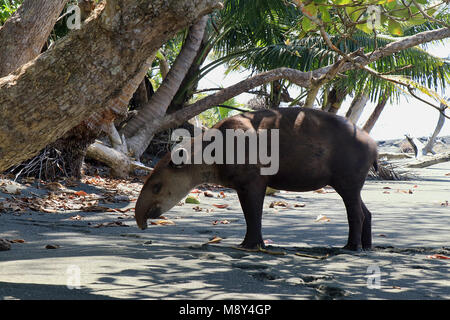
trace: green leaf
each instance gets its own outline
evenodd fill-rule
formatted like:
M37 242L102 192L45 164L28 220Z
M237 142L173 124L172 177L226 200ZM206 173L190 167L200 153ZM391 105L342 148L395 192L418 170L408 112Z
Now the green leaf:
M357 28L362 31L368 34L372 34L372 29L366 24L368 23L363 23L361 24L357 24L356 27Z
M403 35L403 32L402 27L400 23L392 19L389 19L388 24L388 29L389 31L392 35L401 36Z
M407 21L407 25L410 26L420 25L426 23L427 21L427 19L422 18L418 17L420 18L414 18Z
M353 22L356 22L359 18L364 12L365 11L364 8L358 7L346 7L345 9L348 15Z
M325 7L320 7L319 9L321 13L321 19L322 21L327 23L331 22L331 17L329 13L327 8Z
M196 204L200 204L200 202L197 198L192 196L188 196L185 201L185 203Z
M298 36L298 39L303 39L306 35L306 33L303 29Z
M303 31L307 32L313 29L314 29L314 25L312 21L309 19L305 17L303 17L302 22L302 27Z
M402 18L406 18L410 17L410 16L409 12L407 8L404 9L400 10L397 10L390 13L393 16Z
M332 0L333 3L337 5L346 5L352 3L352 0Z
M436 13L437 9L435 8L430 9L426 10L426 13L430 16L432 16Z
M396 0L387 0L387 1L385 5L386 9L390 10L394 9L397 5L397 4Z

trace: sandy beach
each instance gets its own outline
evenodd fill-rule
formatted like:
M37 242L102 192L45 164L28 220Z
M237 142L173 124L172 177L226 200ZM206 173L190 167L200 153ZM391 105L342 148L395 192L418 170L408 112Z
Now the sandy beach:
M72 191L72 199L85 198L95 200L95 208L86 207L51 210L20 210L16 208L0 210L0 238L9 240L12 249L0 252L0 299L295 299L450 299L450 260L444 258L450 257L450 161L414 171L415 179L406 181L367 181L362 193L363 198L373 215L373 251L357 253L341 250L347 239L348 227L343 200L331 189L302 193L282 192L266 197L263 218L263 235L269 249L279 254L245 252L233 248L242 241L245 233L245 222L235 191L228 189L209 190L207 197L202 190L189 195L198 198L199 204L183 203L164 215L165 219L156 219L145 232L138 229L133 217L134 202L140 190L141 182L115 185L114 201L107 201L111 196L105 188L85 183L63 189ZM0 180L0 204L12 203L12 199L39 197L51 202L50 189Z

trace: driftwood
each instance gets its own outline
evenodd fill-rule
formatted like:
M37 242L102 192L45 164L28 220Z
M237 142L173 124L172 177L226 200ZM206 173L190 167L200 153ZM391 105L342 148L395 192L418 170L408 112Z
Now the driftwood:
M410 135L405 135L405 136L407 140L411 145L414 151L416 159L419 159L427 155L427 152L425 148L425 145L420 142L420 140L414 137L408 136Z
M150 172L153 170L148 167L137 161L135 161L123 153L105 145L101 141L97 141L88 147L86 155L88 157L106 164L111 168L111 174L114 176L124 178L137 169L144 170Z
M411 154L405 153L385 152L381 152L383 153L379 153L379 159L381 159L386 158L387 160L398 159L406 159L413 158L415 157Z
M439 154L432 156L424 156L419 159L412 162L406 165L406 167L411 168L422 168L430 166L436 164L450 161L450 152L446 152L446 153Z

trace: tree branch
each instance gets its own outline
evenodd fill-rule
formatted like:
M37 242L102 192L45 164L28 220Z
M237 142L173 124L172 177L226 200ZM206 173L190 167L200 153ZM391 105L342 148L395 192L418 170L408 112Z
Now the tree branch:
M310 88L314 80L323 79L326 75L335 72L343 72L357 68L362 68L367 65L384 57L395 53L427 42L444 39L450 37L450 28L442 28L440 29L422 32L412 36L402 38L383 47L375 50L365 55L360 52L355 52L356 57L349 62L347 62L343 59L332 65L308 72L303 72L289 68L280 68L272 70L253 76L227 88L225 88L186 107L174 113L165 116L162 122L162 129L164 129L179 125L188 119L206 110L211 106L223 103L229 99L249 90L265 83L281 79L286 79L304 88Z

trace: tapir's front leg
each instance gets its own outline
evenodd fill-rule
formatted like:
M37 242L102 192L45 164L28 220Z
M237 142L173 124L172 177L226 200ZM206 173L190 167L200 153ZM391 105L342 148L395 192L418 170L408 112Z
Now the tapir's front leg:
M262 211L266 188L266 183L253 181L252 183L247 184L237 189L238 196L242 207L246 222L247 230L244 240L240 246L246 249L253 249L264 248L264 242L262 236Z
M358 197L344 198L344 202L347 210L347 215L349 226L349 232L347 244L343 248L354 251L358 251L362 249L362 241L363 225L365 216L362 207L361 203L362 203L361 199L358 194Z

